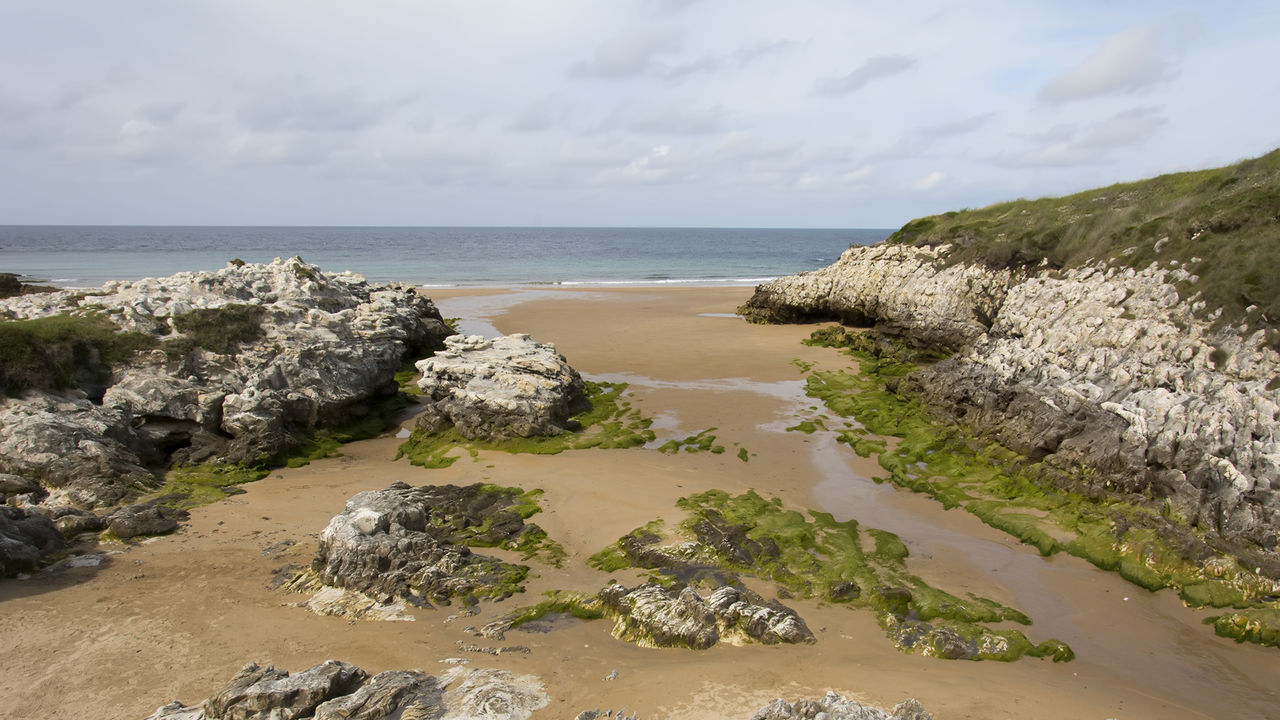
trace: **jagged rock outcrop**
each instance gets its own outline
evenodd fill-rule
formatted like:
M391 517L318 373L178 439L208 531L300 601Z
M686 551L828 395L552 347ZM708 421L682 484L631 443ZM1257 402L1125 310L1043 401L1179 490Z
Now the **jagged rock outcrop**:
M589 407L582 378L551 345L534 342L528 335L516 334L492 339L476 336L452 336L445 341L446 348L416 365L423 375L418 385L430 400L430 406L419 419L418 426L431 433L451 424L464 438L499 440L508 438L557 435L568 429L571 417Z
M0 319L33 319L65 314L108 319L122 330L135 333L153 348L111 368L107 379L86 376L77 388L34 388L17 397L0 398L0 471L37 482L40 487L31 498L47 505L111 506L157 481L152 469L172 463L256 462L290 449L317 427L361 418L373 403L395 392L394 375L406 355L428 353L450 334L432 303L407 286L374 286L352 273L329 274L297 258L258 265L233 263L215 272L184 272L170 277L108 283L96 291L62 291L0 300ZM90 358L96 369L103 370L102 358Z
M46 557L66 547L62 535L53 521L43 515L18 508L0 505L0 577L10 577L35 571Z
M412 487L398 482L385 490L362 492L349 499L343 512L333 518L322 532L311 572L323 585L356 591L381 602L402 598L416 604L447 603L452 597L472 601L477 597L503 598L516 590L529 568L504 562L472 552L468 545L492 546L510 543L521 544L525 533L542 534L538 526L525 523L521 515L509 509L514 496L485 485ZM311 589L310 579L295 580L299 590Z
M633 589L614 584L604 589L598 595L608 615L615 620L614 636L647 647L684 647L706 650L722 640L734 643L754 641L766 644L815 642L814 636L795 611L775 601L767 601L750 590L728 586L718 588L706 599L687 585L674 592L650 582Z
M994 435L1014 449L1067 471L1084 466L1093 474L1088 490L1164 498L1204 530L1218 546L1240 555L1274 577L1280 576L1276 552L1280 527L1280 385L1276 381L1280 358L1259 329L1215 324L1195 297L1181 298L1178 285L1196 279L1178 267L1151 266L1138 270L1097 265L1064 270L992 270L972 264L944 265L947 245L929 249L886 244L851 248L829 268L765 283L741 311L748 317L763 320L840 319L854 324L882 326L916 343L954 351L952 358L912 374L904 383L941 414Z
M435 677L418 670L391 670L372 676L358 667L336 660L330 660L292 675L272 666L246 665L222 689L196 707L173 702L161 707L145 720L285 720L310 718L316 720L464 720L524 720L549 702L542 684L535 676L515 674L500 670L455 667Z
M863 720L931 720L931 716L918 701L910 698L896 705L892 711L886 711L847 699L835 692L829 692L821 700L799 700L794 703L788 703L781 699L777 699L753 715L751 720Z
M944 250L883 244L851 247L830 267L780 278L759 286L739 313L755 322L786 322L832 320L855 326L876 325L889 332L903 334L941 348L954 349L967 345L987 331L1001 307L1005 295L1015 280L1008 270L993 271L986 268L960 264L940 268L938 261Z

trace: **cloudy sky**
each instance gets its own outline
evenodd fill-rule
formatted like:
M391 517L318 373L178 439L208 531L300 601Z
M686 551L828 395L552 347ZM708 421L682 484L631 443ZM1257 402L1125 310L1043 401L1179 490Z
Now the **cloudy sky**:
M1023 197L1054 195L1159 173L1224 164L1280 147L1280 4L1271 0L1207 3L1187 0L926 2L691 0L394 1L134 0L0 3L0 224L567 225L648 226L894 227L923 214Z

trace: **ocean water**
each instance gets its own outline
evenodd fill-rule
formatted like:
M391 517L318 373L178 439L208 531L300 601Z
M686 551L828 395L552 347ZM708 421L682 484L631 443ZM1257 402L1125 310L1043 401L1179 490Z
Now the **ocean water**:
M830 265L847 246L875 243L893 232L886 229L501 228L286 227L238 227L0 226L0 272L18 273L28 279L69 287L94 287L112 279L127 280L168 275L185 270L214 270L235 257L252 263L297 255L329 272L351 270L377 282L398 280L426 287L551 285L756 284L767 279Z

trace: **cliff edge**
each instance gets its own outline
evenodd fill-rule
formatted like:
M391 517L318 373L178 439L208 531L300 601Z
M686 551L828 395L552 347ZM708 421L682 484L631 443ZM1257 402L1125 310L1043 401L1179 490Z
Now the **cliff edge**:
M879 245L849 248L833 266L762 284L740 312L750 320L768 322L830 320L865 327L949 354L949 358L911 373L898 388L921 399L939 419L967 426L1060 473L1059 480L1091 494L1118 494L1170 506L1203 532L1208 542L1280 578L1280 389L1277 326L1280 292L1272 273L1258 272L1280 258L1280 155L1279 151L1232 167L1163 177L1061 198L1018 202L916 220Z

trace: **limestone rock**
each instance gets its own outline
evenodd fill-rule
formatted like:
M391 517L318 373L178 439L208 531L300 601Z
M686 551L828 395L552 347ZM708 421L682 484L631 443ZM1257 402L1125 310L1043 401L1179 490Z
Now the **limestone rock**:
M851 324L878 327L918 343L955 352L950 359L911 374L903 383L942 416L992 434L1012 448L1064 471L1083 466L1093 472L1087 491L1164 499L1206 531L1211 542L1280 578L1280 442L1280 358L1261 330L1220 325L1196 312L1196 297L1181 298L1178 284L1196 279L1180 268L1123 269L1102 265L1054 271L1032 269L1015 273L962 263L943 268L947 246L929 249L884 244L850 248L830 267L765 283L741 311L750 318L768 321L835 319Z
M438 347L450 332L432 303L405 285L376 286L351 273L328 274L296 257L265 264L230 265L215 272L184 272L169 277L110 283L93 292L67 290L0 300L0 319L27 319L62 314L99 314L126 330L152 335L158 348L113 369L107 388L85 386L57 392L32 390L17 398L0 398L0 472L40 480L46 505L112 506L159 482L151 467L208 461L255 462L290 449L316 428L362 418L373 403L395 392L394 376L406 354L420 355Z
M186 512L159 505L145 504L135 504L118 508L105 519L107 530L120 539L126 539L142 536L167 534L177 529L179 521L188 517Z
M467 544L493 545L516 539L530 528L517 513L507 509L512 496L479 485L411 487L399 482L384 490L359 493L347 502L344 511L332 519L322 533L312 569L323 585L355 590L381 601L400 597L415 602L446 602L455 597L503 597L524 577L528 569L471 552Z
M809 720L819 718L826 720L931 720L931 716L917 700L908 699L900 703L889 712L847 699L835 692L829 692L821 700L799 700L794 703L788 703L781 699L777 699L757 712L750 720Z
M422 375L419 386L430 400L430 406L419 422L419 426L434 431L451 424L467 439L495 439L556 435L568 428L571 416L588 408L583 380L555 350L554 346L535 342L527 335L518 334L492 339L475 336L453 336L445 340L446 349L416 364Z
M330 660L293 675L275 668L251 663L243 667L225 687L198 706L187 706L175 701L161 707L145 720L330 720L526 720L533 712L546 706L549 700L539 679L530 675L517 675L504 670L455 668L435 677L418 670L392 670L370 677L364 670L343 662Z
M41 514L18 508L0 505L0 577L11 577L24 573L34 572L46 556L62 549L65 545L62 535L52 520Z
M612 585L599 592L599 598L615 622L614 636L646 647L688 647L694 649L706 649L723 640L741 643L751 641L767 644L814 642L814 636L795 611L776 602L766 601L757 594L744 588L721 587L705 599L688 586L673 592L650 582L630 590L620 585Z

